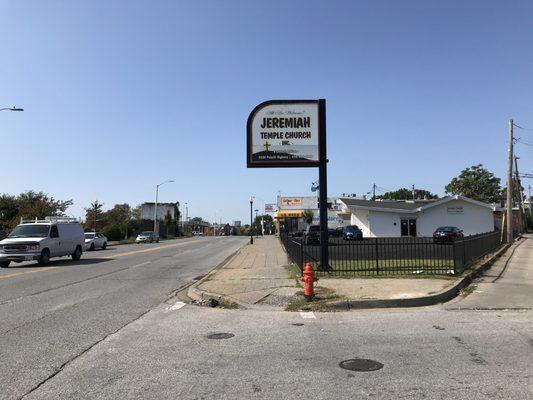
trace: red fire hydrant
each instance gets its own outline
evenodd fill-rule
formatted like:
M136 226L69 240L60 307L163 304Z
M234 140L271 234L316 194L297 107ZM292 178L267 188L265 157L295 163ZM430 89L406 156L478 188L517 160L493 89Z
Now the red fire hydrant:
M315 277L314 272L310 264L311 263L307 263L304 270L303 275L299 278L304 284L304 295L309 302L314 296L314 282L318 281L318 278Z

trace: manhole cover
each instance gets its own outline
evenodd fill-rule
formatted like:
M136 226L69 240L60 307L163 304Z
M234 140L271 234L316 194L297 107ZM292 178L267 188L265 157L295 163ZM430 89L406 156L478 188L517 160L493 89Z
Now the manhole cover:
M292 323L293 326L304 326L304 323Z
M234 337L234 334L230 333L225 333L221 332L223 333L216 333L208 334L206 337L209 339L228 339Z
M339 366L344 369L353 371L364 372L375 371L383 368L383 364L377 361L372 360L368 359L349 359L339 362Z

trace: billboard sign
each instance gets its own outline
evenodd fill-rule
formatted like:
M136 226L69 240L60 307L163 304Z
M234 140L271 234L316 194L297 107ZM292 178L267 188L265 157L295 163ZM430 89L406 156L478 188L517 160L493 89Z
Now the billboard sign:
M276 211L277 205L275 204L265 204L265 212L267 213L271 213Z
M259 104L249 115L247 125L247 164L248 168L261 167L318 167L320 163L320 123L319 100L271 100Z

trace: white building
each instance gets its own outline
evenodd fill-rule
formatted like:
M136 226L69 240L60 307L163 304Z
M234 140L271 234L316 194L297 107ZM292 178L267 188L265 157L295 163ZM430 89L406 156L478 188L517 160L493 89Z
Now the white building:
M351 198L343 198L337 199L341 209L340 215L349 220L351 225L356 225L362 230L365 237L389 237L416 236L429 237L440 226L455 226L463 230L465 236L494 231L493 205L484 203L461 196L453 196L433 201L374 201Z

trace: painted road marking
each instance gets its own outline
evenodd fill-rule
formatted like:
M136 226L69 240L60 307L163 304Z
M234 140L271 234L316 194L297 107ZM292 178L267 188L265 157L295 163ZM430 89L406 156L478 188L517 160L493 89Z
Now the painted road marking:
M159 251L157 250L168 248L182 246L193 242L191 241L181 243L168 245L149 248L147 249L130 251L130 252L119 253L111 256L102 257L102 259L114 259L114 258L126 256L134 254L150 252Z
M187 304L181 301L178 301L171 306L166 309L169 310L178 310L185 306Z
M300 316L304 319L316 319L316 317L314 313L312 312L306 312L300 311Z
M11 278L36 272L42 272L50 270L52 270L60 268L61 267L44 267L46 268L42 268L28 271L19 272L11 274L4 275L0 275L0 279L4 279Z
M146 265L153 263L150 261L146 261L148 262L144 262L140 264L135 265L129 268L135 268Z

